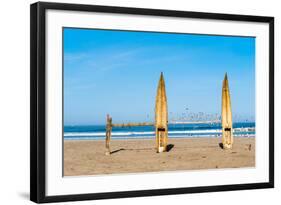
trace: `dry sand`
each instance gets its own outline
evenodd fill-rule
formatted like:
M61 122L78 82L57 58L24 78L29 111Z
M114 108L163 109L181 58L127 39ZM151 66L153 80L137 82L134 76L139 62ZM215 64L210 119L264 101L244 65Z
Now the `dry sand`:
M190 138L188 139L169 139L167 143L172 147L169 152L161 153L156 153L155 148L155 140L151 139L125 140L111 140L111 153L110 157L105 155L105 142L101 140L81 141L64 140L64 176L87 175L94 175L99 174L149 172L184 170L227 168L255 167L255 138L234 138L234 146L232 150L224 150L219 147L220 138Z

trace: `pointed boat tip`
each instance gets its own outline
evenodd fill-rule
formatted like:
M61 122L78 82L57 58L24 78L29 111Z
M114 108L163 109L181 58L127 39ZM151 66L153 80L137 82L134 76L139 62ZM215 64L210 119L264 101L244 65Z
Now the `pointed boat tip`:
M163 72L161 72L160 77L160 79L164 79Z
M227 72L225 72L224 80L227 80L228 79Z

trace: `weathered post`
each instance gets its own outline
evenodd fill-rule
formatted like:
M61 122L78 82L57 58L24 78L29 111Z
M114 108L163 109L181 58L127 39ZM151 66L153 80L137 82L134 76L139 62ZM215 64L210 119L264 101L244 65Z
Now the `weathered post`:
M110 143L112 128L112 118L108 115L110 114L107 114L107 118L106 129L106 150L105 155L110 155L111 153L110 147Z
M168 121L167 100L165 88L165 84L163 74L161 71L160 79L158 85L156 98L155 113L155 127L156 143L156 147L157 153L163 152L167 150L168 130Z
M231 103L230 96L230 92L228 82L227 74L226 73L223 81L222 96L222 141L223 149L231 149L233 145L233 133L232 118Z

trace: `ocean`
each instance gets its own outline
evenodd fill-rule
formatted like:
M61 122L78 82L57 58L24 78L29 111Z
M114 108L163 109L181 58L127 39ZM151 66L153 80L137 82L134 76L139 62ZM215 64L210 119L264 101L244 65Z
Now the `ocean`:
M202 137L221 137L221 123L213 124L198 124L169 124L168 129L168 138L179 138ZM68 125L64 127L64 140L101 140L105 139L105 125ZM139 127L113 127L112 132L112 139L147 139L155 137L155 130L154 126L143 126ZM255 137L255 122L237 122L233 123L234 137Z

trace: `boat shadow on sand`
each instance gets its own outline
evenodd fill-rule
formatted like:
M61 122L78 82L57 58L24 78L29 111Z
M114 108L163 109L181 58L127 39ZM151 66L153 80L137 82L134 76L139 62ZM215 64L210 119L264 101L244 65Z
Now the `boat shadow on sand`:
M129 149L121 148L110 152L110 154L114 154L119 152L122 151L133 151L148 150L152 150L155 148L145 148L133 149ZM174 145L175 144L168 144L167 147L167 152L169 152L173 149Z

